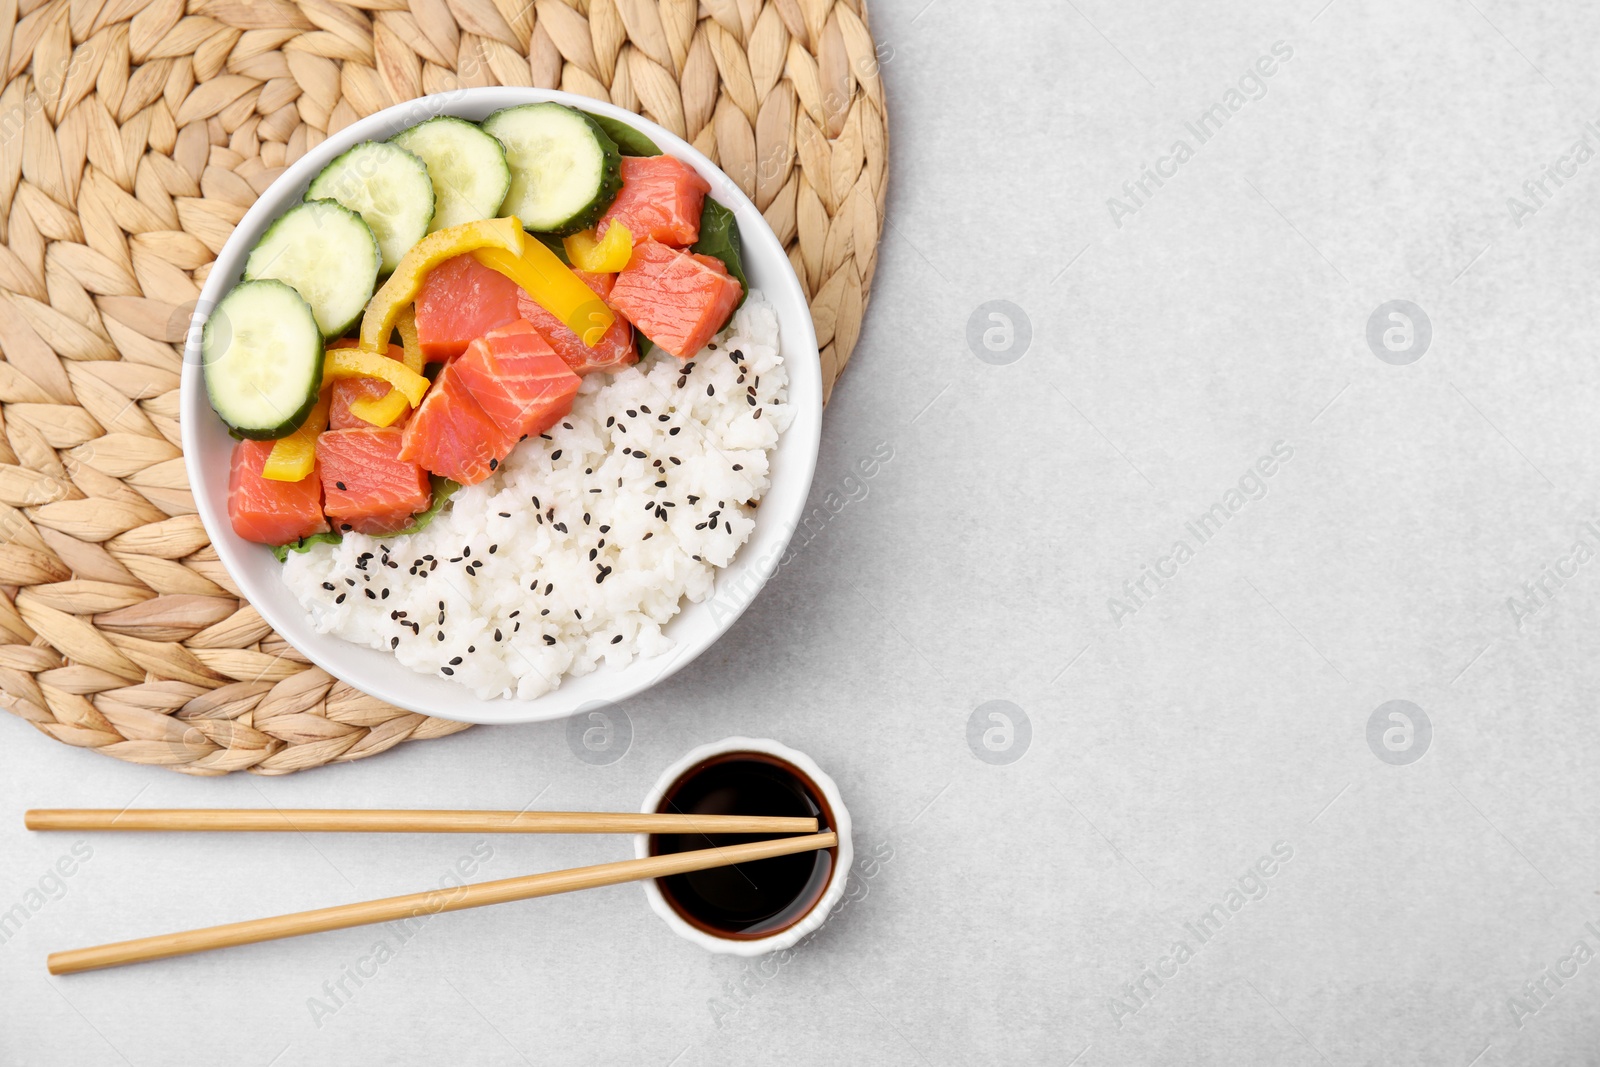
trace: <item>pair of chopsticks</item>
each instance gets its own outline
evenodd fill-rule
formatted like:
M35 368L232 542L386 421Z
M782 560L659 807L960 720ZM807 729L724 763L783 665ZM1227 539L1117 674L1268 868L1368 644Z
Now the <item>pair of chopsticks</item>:
M25 812L25 826L34 830L116 831L369 832L394 833L601 833L800 834L805 835L635 859L408 894L101 945L50 954L47 967L52 974L67 974L301 935L465 909L685 873L835 847L837 834L819 831L815 818L568 812L220 809L45 809Z

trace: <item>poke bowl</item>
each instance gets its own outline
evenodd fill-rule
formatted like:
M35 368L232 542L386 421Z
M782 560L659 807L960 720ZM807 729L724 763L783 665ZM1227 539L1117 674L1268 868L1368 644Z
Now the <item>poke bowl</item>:
M240 221L206 278L186 340L180 410L185 461L200 518L238 590L308 660L361 691L407 710L466 722L507 723L556 719L632 697L684 667L727 631L773 574L803 514L820 444L822 389L819 354L806 297L782 246L753 203L706 157L662 127L617 107L553 90L493 86L433 95L383 110L332 135L282 173Z

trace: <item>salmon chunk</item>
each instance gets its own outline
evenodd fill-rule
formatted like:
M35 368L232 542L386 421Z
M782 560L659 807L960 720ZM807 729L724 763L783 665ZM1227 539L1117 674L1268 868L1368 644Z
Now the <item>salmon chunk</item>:
M692 357L722 328L742 295L742 287L716 258L680 251L652 240L636 245L627 267L617 277L609 298L610 304L656 345L685 361Z
M697 242L704 197L711 187L690 165L670 155L650 157L622 157L621 162L622 189L597 226L597 235L602 237L612 221L619 221L626 225L636 243L647 239L679 247L686 247Z
M483 410L513 442L543 432L568 413L582 381L532 326L523 319L474 341L451 369Z
M518 299L521 289L505 275L481 264L468 253L448 260L431 270L424 281L415 303L419 347L429 362L440 362L456 358L464 352L470 343L493 329L508 324L519 317Z
M228 511L234 531L244 540L269 545L283 545L329 529L324 516L322 486L316 471L299 482L288 482L265 479L261 473L274 445L272 441L243 440L236 443L233 450L229 480Z
M519 289L519 312L576 374L582 375L598 371L609 371L638 362L638 351L631 326L622 316L617 318L592 348L584 344L577 334L558 318ZM614 287L616 275L573 271L603 301Z
M476 484L486 479L517 443L517 438L509 435L490 417L473 397L453 363L442 370L423 402L405 427L400 457L464 485Z
M431 505L432 493L427 471L421 465L400 458L404 431L396 428L370 428L327 431L319 436L316 444L317 464L325 500L325 510L339 530L378 535L404 528L413 515Z

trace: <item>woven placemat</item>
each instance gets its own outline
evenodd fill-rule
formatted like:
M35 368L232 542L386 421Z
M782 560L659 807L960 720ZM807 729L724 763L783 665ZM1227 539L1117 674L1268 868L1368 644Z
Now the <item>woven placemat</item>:
M398 101L462 86L519 85L561 88L639 111L693 143L723 167L767 215L811 297L827 393L853 351L874 268L887 182L886 120L879 57L859 0L0 0L0 354L0 702L56 741L200 776L243 770L272 775L371 756L404 741L441 737L466 727L377 702L311 666L244 602L205 536L185 477L178 426L179 349L198 288L235 223L284 167L348 123Z

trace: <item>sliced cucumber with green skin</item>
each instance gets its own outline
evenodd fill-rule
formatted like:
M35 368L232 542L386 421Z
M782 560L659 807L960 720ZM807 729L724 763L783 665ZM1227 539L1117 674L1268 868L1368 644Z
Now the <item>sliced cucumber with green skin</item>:
M431 180L436 200L429 232L474 221L495 217L510 188L511 176L504 148L498 140L473 123L450 116L438 116L403 131L390 141L423 160Z
M244 275L245 280L274 279L291 286L309 304L325 337L339 337L359 319L374 292L381 262L380 249L371 229L359 214L332 200L313 200L293 207L267 229L247 259Z
M359 214L371 229L382 254L381 273L392 273L402 256L429 232L435 209L435 190L425 161L399 145L387 142L363 142L345 152L327 165L309 185L306 200L332 200Z
M294 432L304 422L319 396L323 372L324 338L310 305L291 286L276 280L244 281L226 294L208 318L202 332L201 356L207 391L212 407L237 437L272 441Z
M591 227L611 204L621 187L620 154L616 144L586 113L558 104L547 102L507 108L489 115L482 127L504 145L512 183L498 214L516 216L529 231L567 235Z

